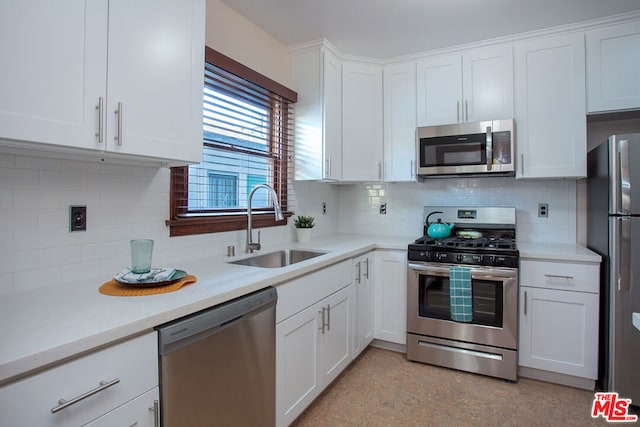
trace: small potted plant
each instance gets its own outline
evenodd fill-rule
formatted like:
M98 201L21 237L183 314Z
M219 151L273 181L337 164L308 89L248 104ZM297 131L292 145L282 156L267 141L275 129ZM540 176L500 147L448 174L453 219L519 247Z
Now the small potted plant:
M298 242L303 243L309 242L311 237L311 230L315 225L314 220L315 218L311 216L299 215L294 220L294 225L297 230L297 236Z

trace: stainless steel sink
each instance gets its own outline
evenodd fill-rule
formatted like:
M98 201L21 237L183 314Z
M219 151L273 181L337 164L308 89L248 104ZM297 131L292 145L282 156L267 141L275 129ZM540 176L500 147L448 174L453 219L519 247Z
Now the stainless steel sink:
M235 261L229 262L232 264L251 266L265 268L280 268L326 254L327 252L291 249L287 249L268 253Z

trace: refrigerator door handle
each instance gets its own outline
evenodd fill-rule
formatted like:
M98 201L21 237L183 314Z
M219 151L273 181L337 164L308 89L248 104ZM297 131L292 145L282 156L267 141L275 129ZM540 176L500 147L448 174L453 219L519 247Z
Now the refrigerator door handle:
M612 255L612 260L619 260L612 266L614 274L614 278L618 292L628 292L630 291L631 251L631 218L618 217L614 221L614 233L612 234L613 240L614 251Z
M631 188L630 167L629 160L630 154L629 141L625 139L618 140L618 145L619 187L619 208L621 213L625 213L627 214L631 212Z

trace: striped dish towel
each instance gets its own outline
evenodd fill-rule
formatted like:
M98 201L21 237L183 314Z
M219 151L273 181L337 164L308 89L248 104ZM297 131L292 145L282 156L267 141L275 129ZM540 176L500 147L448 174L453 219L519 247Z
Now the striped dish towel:
M467 267L458 267L454 266L449 268L450 289L450 316L452 320L460 322L472 322L472 297L471 274L471 269Z

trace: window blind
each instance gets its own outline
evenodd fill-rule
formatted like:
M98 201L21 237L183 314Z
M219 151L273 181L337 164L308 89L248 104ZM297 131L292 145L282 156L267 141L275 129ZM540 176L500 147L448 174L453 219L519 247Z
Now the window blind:
M174 208L173 217L183 217L237 215L246 213L248 195L254 186L265 183L271 185L278 195L280 205L285 212L289 204L288 186L292 156L293 120L294 116L293 103L287 98L209 62L205 62L204 75L203 112L203 160L200 164L172 170L172 204ZM256 211L273 211L273 202L265 189L256 192L252 200L252 208Z

